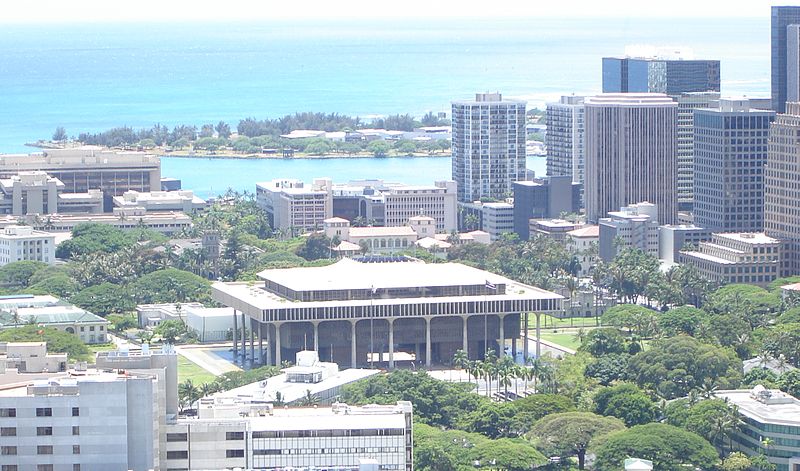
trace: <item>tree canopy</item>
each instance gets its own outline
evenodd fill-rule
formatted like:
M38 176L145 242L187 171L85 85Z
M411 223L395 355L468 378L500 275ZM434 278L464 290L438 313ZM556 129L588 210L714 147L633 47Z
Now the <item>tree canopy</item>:
M85 344L75 335L49 327L41 327L37 325L26 325L0 331L0 341L7 342L46 342L48 351L56 353L67 353L70 360L74 361L79 360L85 360L89 359L89 350Z
M577 456L580 470L584 468L586 454L595 440L607 434L625 429L623 422L618 419L610 417L604 417L588 412L566 412L546 416L538 421L531 430L531 435L537 447L547 455L564 457Z

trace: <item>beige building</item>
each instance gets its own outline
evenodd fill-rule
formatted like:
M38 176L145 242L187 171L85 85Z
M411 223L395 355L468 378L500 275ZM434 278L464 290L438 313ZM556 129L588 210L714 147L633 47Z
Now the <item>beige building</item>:
M0 329L12 329L31 322L46 327L50 327L76 335L85 343L92 344L104 343L108 341L107 333L110 322L103 318L70 304L64 303L52 296L26 295L6 296L0 303Z
M384 193L384 226L402 226L412 217L422 215L431 217L435 220L437 232L449 232L457 229L457 216L456 183L451 181L436 182L434 186L403 186L393 187Z
M160 160L158 156L141 152L109 150L94 145L74 148L60 149L48 149L42 153L32 154L0 154L0 176L8 178L21 172L32 171L42 171L64 183L64 193L85 193L92 189L100 189L104 194L120 195L129 190L146 191L160 190Z
M19 216L28 215L40 215L60 213L103 213L103 192L98 189L92 189L82 193L64 193L65 185L59 180L41 171L25 171L0 180L0 214Z
M114 196L113 201L115 206L123 208L132 207L141 207L148 211L177 211L187 213L193 213L206 207L206 201L198 197L190 190L141 192L133 190L129 190L120 196Z
M576 256L580 265L579 277L589 276L593 267L597 264L599 253L599 226L593 225L589 225L566 232L566 246L568 250Z
M548 237L555 240L564 241L566 238L569 232L580 228L584 226L584 224L580 222L573 222L560 219L531 219L529 222L529 231L532 237L536 235Z
M770 132L767 160L764 177L764 230L766 235L783 241L783 259L781 269L781 276L788 276L800 274L800 188L797 183L800 179L800 166L798 162L800 153L800 142L797 137L800 133L800 103L786 103L786 114L779 114L773 123Z
M309 187L299 180L286 179L260 183L256 184L256 196L258 205L266 211L274 229L289 230L296 234L312 231L321 228L324 220L332 217L333 209L333 189L332 180L325 178L317 178Z
M586 174L584 195L588 221L595 223L611 211L639 201L649 201L659 206L658 220L663 224L673 224L677 215L677 199L676 182L677 172L676 157L677 103L664 94L650 93L617 93L599 95L585 99L586 139Z
M47 342L0 342L0 374L6 374L6 368L16 369L17 373L35 373L58 372L65 371L67 366L67 353L47 353Z
M711 241L699 243L698 251L681 251L680 256L681 263L688 263L697 267L701 274L710 280L724 284L733 283L742 283L766 286L772 281L778 278L781 259L781 242L761 233L721 233L712 235Z
M70 232L77 225L83 223L98 223L111 225L125 231L143 227L166 234L173 234L192 227L192 220L190 216L180 212L147 212L144 208L138 207L131 208L115 208L112 214L55 214L44 217L34 216L28 216L24 221L29 225L38 230L45 230L49 232ZM0 228L19 224L19 218L10 216L0 217Z

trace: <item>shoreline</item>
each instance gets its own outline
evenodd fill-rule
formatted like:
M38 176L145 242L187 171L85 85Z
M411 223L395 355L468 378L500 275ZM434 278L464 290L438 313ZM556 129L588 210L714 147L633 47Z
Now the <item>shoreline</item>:
M193 154L175 153L153 152L156 156L168 158L197 159L204 159L211 160L218 159L241 160L316 160L343 159L383 159L406 158L412 159L423 158L451 158L451 153L431 155L429 154L403 155L389 155L378 157L371 154L338 155L334 154L322 155L308 155L302 154L289 157L284 157L281 155L267 155L249 154L245 155L237 154Z

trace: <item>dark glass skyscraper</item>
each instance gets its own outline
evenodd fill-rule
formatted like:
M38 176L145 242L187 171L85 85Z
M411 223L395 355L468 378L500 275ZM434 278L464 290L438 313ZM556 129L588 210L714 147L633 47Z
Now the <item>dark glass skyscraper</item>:
M606 57L602 59L603 93L663 93L674 96L684 93L701 92L720 92L720 60L684 60L649 58L622 58Z
M800 6L773 6L771 12L771 87L772 109L780 113L785 112L785 104L787 100L787 64L788 60L787 29L790 25L800 24Z

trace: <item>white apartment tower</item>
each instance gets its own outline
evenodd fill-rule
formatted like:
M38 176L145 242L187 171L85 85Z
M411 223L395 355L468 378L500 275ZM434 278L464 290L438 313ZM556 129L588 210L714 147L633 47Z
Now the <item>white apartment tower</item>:
M547 153L547 176L571 176L573 182L583 183L585 174L584 145L585 132L584 119L584 96L562 96L558 102L548 103L546 110L546 120L547 132L545 138Z
M764 176L764 227L766 235L783 241L783 256L780 276L788 276L800 273L800 188L797 183L800 179L800 117L800 103L788 102L786 106L786 114L778 114L770 129L766 165Z
M474 101L453 101L452 106L452 169L453 179L457 182L458 200L462 202L472 202L484 197L503 199L511 195L513 182L525 179L526 163L526 101L504 99L500 93L478 93Z
M677 213L676 182L676 124L678 104L666 95L651 93L615 93L595 96L585 99L586 127L586 176L584 197L589 222L595 222L609 212L639 201L648 201L658 206L658 219L660 223L674 224Z

